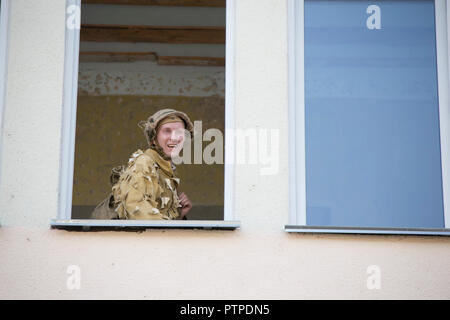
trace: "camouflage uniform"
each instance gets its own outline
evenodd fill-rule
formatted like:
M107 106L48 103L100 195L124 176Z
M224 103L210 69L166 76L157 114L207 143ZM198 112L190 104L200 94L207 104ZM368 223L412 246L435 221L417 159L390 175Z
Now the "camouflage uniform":
M193 125L186 114L170 109L165 109L157 112L146 121L140 123L150 147L147 151L138 150L132 154L127 166L114 168L111 176L112 192L104 201L97 206L92 214L92 219L129 219L168 220L180 218L179 208L181 207L178 197L177 189L180 182L176 175L175 166L171 163L170 159L155 142L158 123L169 116L177 116L183 120L186 129L193 135Z

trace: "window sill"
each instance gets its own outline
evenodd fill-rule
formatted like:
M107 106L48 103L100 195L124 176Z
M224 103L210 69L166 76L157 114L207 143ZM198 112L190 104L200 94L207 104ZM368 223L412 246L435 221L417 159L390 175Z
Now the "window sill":
M240 228L240 221L218 221L196 220L174 220L170 221L162 220L101 220L79 219L59 220L61 219L52 219L50 225L52 229L61 229L79 231L96 231L119 230L129 231L158 228L171 229L209 229L232 230Z
M319 233L342 234L368 234L391 235L405 235L428 236L450 236L450 229L431 229L409 228L404 228L400 229L394 228L373 228L341 227L319 226L290 225L285 225L285 231L291 233Z

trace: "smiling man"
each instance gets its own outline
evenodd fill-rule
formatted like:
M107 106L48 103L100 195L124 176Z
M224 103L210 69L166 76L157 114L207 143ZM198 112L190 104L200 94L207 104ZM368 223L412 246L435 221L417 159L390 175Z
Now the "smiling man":
M184 193L177 194L180 180L176 175L176 169L172 162L173 157L178 156L183 147L187 130L193 137L193 124L185 113L171 109L163 109L139 124L145 135L150 148L145 151L139 150L132 154L127 166L122 170L116 170L115 179L113 171L112 180L112 194L93 211L92 218L97 219L138 219L161 220L183 219L193 205Z

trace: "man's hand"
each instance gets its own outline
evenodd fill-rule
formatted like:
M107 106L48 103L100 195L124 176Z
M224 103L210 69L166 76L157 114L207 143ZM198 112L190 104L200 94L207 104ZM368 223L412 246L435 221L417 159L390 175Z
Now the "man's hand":
M192 204L188 198L185 193L181 193L179 196L180 203L182 206L180 210L181 212L181 218L183 218L189 211L192 207Z

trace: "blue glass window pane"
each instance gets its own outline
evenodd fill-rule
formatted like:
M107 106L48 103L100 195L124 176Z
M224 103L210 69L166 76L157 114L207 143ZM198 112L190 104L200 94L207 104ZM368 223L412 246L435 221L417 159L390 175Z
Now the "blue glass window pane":
M307 225L328 226L426 228L444 228L439 126L434 1L311 1L305 0L305 112L306 168ZM374 3L380 8L381 29L369 29L366 22L371 15L366 12L367 8Z

